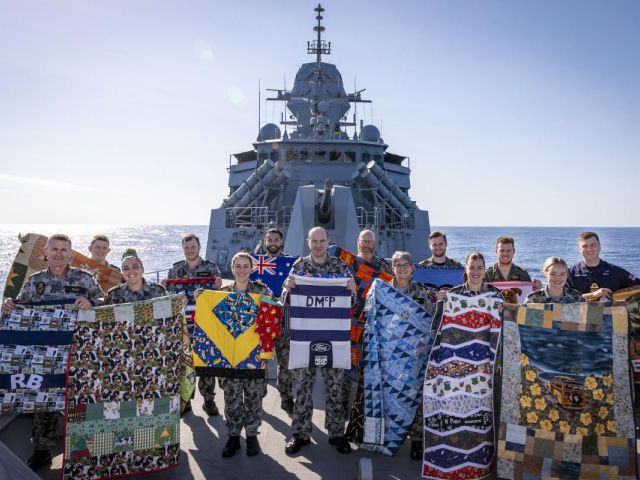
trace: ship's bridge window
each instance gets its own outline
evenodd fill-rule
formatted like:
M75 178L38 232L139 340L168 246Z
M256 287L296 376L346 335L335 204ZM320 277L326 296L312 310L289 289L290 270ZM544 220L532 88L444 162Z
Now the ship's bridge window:
M357 157L356 152L345 152L345 156L344 161L347 162L355 162Z
M366 164L371 160L371 154L366 152L365 152L363 153L362 154L362 162Z
M330 158L329 156L330 161L334 162L342 159L342 152L337 151L333 151L331 152L330 153Z
M315 152L315 157L316 161L326 161L327 157L327 152L325 151L319 151Z
M373 158L376 163L382 163L383 157L381 154L375 154L374 153Z

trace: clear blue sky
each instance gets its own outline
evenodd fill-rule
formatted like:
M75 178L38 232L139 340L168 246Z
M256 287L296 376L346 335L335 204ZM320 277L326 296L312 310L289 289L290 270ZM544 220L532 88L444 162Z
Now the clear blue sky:
M433 225L640 226L637 200L640 171L640 3L636 1L533 0L529 1L424 0L414 1L325 1L325 38L333 43L330 61L339 67L348 91L356 81L374 105L364 111L366 121L379 125L391 152L410 156L413 173L412 198L429 211ZM257 134L257 94L259 77L263 88L291 85L299 65L314 58L306 54L306 41L313 39L315 1L62 1L0 0L0 223L117 223L208 224L210 208L219 206L228 192L226 170L230 154L249 149ZM262 118L269 121L280 119L270 106Z

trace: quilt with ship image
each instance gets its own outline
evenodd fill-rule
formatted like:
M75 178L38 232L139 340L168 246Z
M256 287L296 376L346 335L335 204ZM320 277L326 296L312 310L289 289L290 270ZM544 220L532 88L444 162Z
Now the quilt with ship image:
M589 302L572 304L530 304L520 307L505 305L502 397L498 451L498 476L505 479L534 478L607 478L636 479L636 446L629 364L629 323L625 304L616 302Z
M180 451L179 441L180 421L180 380L184 373L180 359L183 348L184 295L173 295L140 302L101 307L79 311L70 358L63 473L65 479L87 478L102 479L160 471L177 465Z

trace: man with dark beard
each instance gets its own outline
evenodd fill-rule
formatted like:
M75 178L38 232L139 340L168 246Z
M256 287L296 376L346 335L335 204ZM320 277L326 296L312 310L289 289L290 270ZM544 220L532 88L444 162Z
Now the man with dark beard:
M281 408L289 414L293 413L294 404L292 388L292 379L290 370L288 368L290 344L290 333L282 331L282 334L274 339L274 348L278 365L277 382L277 388L281 397ZM282 250L284 242L282 232L276 228L270 228L265 232L262 243L256 248L255 253L259 255L285 256Z

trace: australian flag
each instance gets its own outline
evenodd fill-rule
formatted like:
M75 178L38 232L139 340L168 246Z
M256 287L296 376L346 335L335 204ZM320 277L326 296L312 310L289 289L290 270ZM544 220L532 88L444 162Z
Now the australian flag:
M278 256L258 255L252 254L254 261L254 265L253 270L250 276L251 280L259 280L266 284L271 289L275 296L280 296L282 289L282 284L288 276L293 264L298 257L292 256Z

